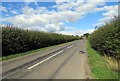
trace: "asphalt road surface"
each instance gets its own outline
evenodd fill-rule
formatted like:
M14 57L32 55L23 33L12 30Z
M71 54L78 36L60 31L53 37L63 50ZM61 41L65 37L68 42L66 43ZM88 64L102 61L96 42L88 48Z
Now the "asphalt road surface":
M16 58L11 60L5 61L2 64L2 78L5 79L84 79L91 78L90 73L89 67L88 65L86 49L85 44L86 40L84 39L75 41L65 44L58 46L52 47L48 49L38 52L36 52L36 54L29 55Z

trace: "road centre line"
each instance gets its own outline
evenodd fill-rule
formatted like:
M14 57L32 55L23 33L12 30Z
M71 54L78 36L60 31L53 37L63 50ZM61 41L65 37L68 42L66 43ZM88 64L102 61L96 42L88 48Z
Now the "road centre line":
M71 46L66 47L69 48L70 48L74 46L75 45L71 45Z
M27 69L31 69L40 64L44 62L57 55L63 52L65 50L62 50L49 57L37 63L32 66L31 66Z

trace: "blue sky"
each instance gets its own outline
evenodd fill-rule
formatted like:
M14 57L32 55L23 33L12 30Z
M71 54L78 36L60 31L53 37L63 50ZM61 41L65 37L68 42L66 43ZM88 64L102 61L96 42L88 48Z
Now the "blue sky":
M118 15L118 9L117 2L106 2L103 0L98 1L100 2L85 2L83 3L78 0L77 1L69 2L63 3L65 2L60 2L56 0L56 2L17 2L4 2L2 3L0 12L2 12L2 18L0 22L0 24L12 24L18 27L25 29L36 30L43 31L60 33L64 34L77 35L81 35L88 32L89 33L93 32L95 27L95 26L99 26L103 25L106 21L108 21L113 18L113 17Z

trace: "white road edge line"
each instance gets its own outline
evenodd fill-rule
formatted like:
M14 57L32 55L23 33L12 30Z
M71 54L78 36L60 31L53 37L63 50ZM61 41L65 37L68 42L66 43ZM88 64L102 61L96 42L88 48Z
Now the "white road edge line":
M44 62L57 55L63 52L65 50L62 50L49 57L37 63L32 66L31 66L27 69L31 69L40 64Z

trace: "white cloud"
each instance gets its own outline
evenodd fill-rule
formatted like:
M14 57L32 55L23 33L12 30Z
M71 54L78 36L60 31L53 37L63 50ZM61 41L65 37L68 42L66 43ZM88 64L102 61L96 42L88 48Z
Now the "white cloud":
M103 13L103 16L111 17L116 16L118 16L118 6L116 4L115 6L111 6L107 7L107 11L109 12Z
M95 29L92 29L82 30L72 27L65 27L65 30L63 31L59 31L58 33L69 35L82 35L86 33L90 33L94 32Z
M55 0L56 4L60 4L64 2L73 2L77 0Z
M77 1L73 2L75 1L65 3L57 4L57 9L60 10L64 10L73 9L78 6L82 5L84 2L82 2L79 0Z
M70 1L72 0L67 0L67 3L61 3L65 1L63 0L59 1L61 0L57 0L56 4L57 2L57 6L58 10L62 10L71 9L77 11L81 13L81 12L85 12L92 9L96 8L97 6L104 5L105 4L105 0L96 0L98 1L94 0L87 0L85 3L85 0L74 0ZM55 7L55 6L54 5L54 7Z
M67 11L62 11L54 13L49 16L51 19L51 21L56 22L62 22L60 21L69 22L73 22L79 19L81 15L82 14L69 10L65 10Z
M33 8L31 8L27 6L26 6L22 8L22 13L26 15L30 15L35 13Z
M93 10L94 12L105 11L107 11L102 14L104 17L98 20L96 24L94 25L99 26L106 24L105 23L110 21L110 20L114 18L115 15L117 18L118 14L118 5L113 5L115 6L105 6L101 8L97 8Z
M59 32L66 34L64 33L68 34L72 34L76 35L77 33L77 35L89 32L91 32L94 30L82 30L74 29L74 27L65 27L64 23L74 22L78 20L83 17L87 13L98 6L103 5L104 2L100 2L103 1L105 0L99 0L101 1L98 3L92 3L86 2L85 4L83 0L81 3L81 0L74 0L73 2L69 2L72 0L68 0L70 1L67 3L63 3L59 1L61 0L57 0L57 5L55 6L56 5L52 6L55 8L56 6L58 10L56 12L55 10L51 11L49 10L45 7L37 7L37 9L32 8L27 6L23 7L21 11L22 11L22 14L18 14L15 16L7 18L5 18L5 20L15 25L19 25L17 26L21 27L25 29L38 30L39 30L51 32L56 32L61 33ZM29 1L27 0L28 2L29 4ZM106 15L108 14L103 14Z
M5 16L9 17L11 15L7 14Z
M63 23L55 23L57 24L53 23L55 24L47 24L43 30L50 32L54 32L63 31L64 29Z
M33 14L33 13L28 11L29 13L26 14L31 14L31 15L22 14L17 15L13 17L6 18L6 21L8 21L15 25L19 25L24 28L29 28L30 30L30 26L33 30L33 27L38 29L39 26L39 29L46 31L54 32L58 31L62 31L64 28L64 26L63 26L65 21L72 22L78 19L79 17L79 13L74 12L70 11L65 11L52 13L50 14L51 13L41 14Z
M35 11L36 14L40 14L43 13L41 14L45 13L49 13L46 7L38 7Z
M92 11L94 12L97 12L107 10L105 11L115 10L115 11L118 9L118 5L114 5L112 6L106 6L98 8L96 8Z
M104 2L87 2L87 3L82 5L78 7L76 7L76 11L80 13L87 13L94 9L95 8L97 8L97 6L104 5Z
M66 31L62 31L58 32L60 33L68 35L80 35L80 36L86 33L90 33L94 32L95 29L83 30L73 28L75 29L73 30Z
M34 9L30 7L26 6L22 8L22 13L26 15L37 14L49 13L46 7L37 7L37 9Z
M6 7L0 7L0 11L2 11L7 12L7 11Z
M18 14L18 12L13 10L12 9L11 13L16 14Z
M91 2L89 3L94 2L92 3L96 2L94 3L98 2L97 3L101 2L99 3L103 2L104 4L105 0L86 0L86 2Z
M23 1L27 3L28 6L30 4L28 3L34 2L37 7L38 5L36 0L25 0Z
M97 27L100 26L104 25L106 23L104 22L98 22L92 26L96 27L97 25Z

